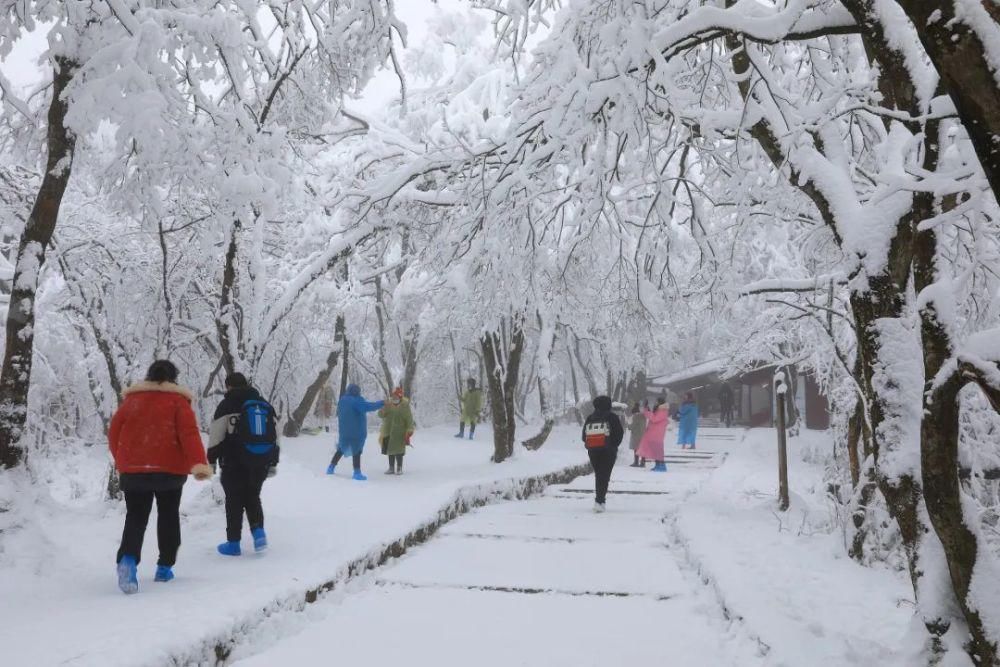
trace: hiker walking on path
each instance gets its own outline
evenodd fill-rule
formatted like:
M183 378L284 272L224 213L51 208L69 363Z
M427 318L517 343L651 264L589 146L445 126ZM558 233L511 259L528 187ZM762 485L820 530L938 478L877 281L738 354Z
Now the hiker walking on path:
M644 467L645 463L645 459L639 456L638 451L640 444L646 429L646 419L641 410L639 403L635 403L632 408L630 422L628 427L630 432L630 439L629 448L633 452L634 460L630 467Z
M724 423L726 427L731 427L733 420L734 394L728 383L724 383L721 388L718 395L720 406L720 420Z
M225 494L226 540L217 547L219 553L226 556L241 556L240 544L244 512L251 532L255 552L267 549L263 510L260 495L265 479L275 475L280 453L275 414L272 407L248 381L242 373L233 373L225 379L226 394L216 409L210 431L208 458L213 467L218 463L222 466L221 481Z
M583 427L583 439L595 476L595 499L594 512L600 513L605 511L606 496L612 471L617 458L618 450L625 434L619 417L612 410L612 400L607 396L598 396L593 401L594 411L586 420Z
M664 461L664 442L665 434L669 421L668 409L664 397L659 397L655 408L652 412L648 408L643 410L643 415L648 422L638 450L639 457L657 462L651 471L656 472L666 472L667 468Z
M369 402L361 396L360 386L350 383L338 402L338 440L337 449L325 473L331 475L335 474L335 468L343 456L352 456L353 470L353 480L364 481L368 478L361 472L361 457L367 436L367 413L381 409L385 405L384 401Z
M389 401L377 413L383 419L380 431L380 441L383 453L389 457L389 466L386 474L402 475L403 471L403 460L412 435L415 429L415 425L409 400L404 397L402 388L395 388Z
M123 392L124 399L111 421L109 431L109 447L117 469L126 505L125 523L116 561L118 587L126 594L138 593L137 567L140 561L143 542L154 498L157 506L157 532L159 555L154 581L167 582L174 578L172 570L181 542L179 507L183 487L189 474L200 480L211 478L212 470L207 461L196 418L191 406L194 394L177 384L178 370L171 361L157 360L149 367L145 381L130 387Z
M454 437L463 439L467 422L469 426L469 440L474 439L475 430L479 420L483 405L483 396L481 390L477 388L476 381L470 377L467 381L467 391L461 396L461 413L460 430Z
M695 446L699 414L699 409L692 393L688 392L685 396L684 400L678 411L677 417L679 424L677 444L683 449L689 448L693 450Z

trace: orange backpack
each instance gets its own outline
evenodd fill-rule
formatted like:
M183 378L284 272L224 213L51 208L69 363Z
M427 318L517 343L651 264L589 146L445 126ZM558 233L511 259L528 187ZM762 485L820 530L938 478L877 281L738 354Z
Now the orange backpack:
M584 431L585 435L584 439L586 448L589 449L601 448L607 446L611 433L610 424L604 421L585 424Z

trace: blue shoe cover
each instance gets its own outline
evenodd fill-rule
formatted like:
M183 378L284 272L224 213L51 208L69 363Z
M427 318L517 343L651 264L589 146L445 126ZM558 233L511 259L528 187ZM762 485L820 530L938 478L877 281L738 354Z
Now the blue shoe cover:
M220 554L226 556L241 556L241 551L240 542L236 541L228 541L218 545L217 549Z
M159 582L170 582L174 577L171 566L158 565L154 577L154 581Z
M254 548L256 552L260 552L264 551L268 548L268 544L266 534L263 528L256 528L251 531L253 539Z
M125 554L117 564L117 570L118 586L123 593L130 594L138 593L139 588L137 578L137 565L134 557Z
M353 474L353 479L357 481L366 481L368 478L359 470L355 470Z
M331 475L335 474L335 465L333 464L329 464L326 470L326 475Z

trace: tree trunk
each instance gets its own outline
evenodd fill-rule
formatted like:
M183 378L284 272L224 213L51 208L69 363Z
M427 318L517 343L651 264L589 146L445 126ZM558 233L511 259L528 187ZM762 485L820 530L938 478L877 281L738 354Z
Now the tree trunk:
M295 437L299 435L302 425L321 390L326 386L338 363L341 350L334 348L328 355L325 367L321 369L314 380L307 388L298 405L289 416L283 429L283 435L287 437Z
M419 325L414 325L408 332L402 344L403 362L404 363L402 385L404 395L413 401L415 381L418 364L418 350L420 335L420 330Z
M491 461L498 463L503 461L512 455L516 428L515 395L524 344L523 332L516 321L512 326L509 344L505 346L506 338L502 331L488 334L482 338L481 343L486 373L494 436L494 453Z
M574 359L569 343L568 336L566 342L567 359L568 361L570 373L574 408L580 404L580 397Z
M973 577L980 553L989 553L989 546L980 543L978 534L968 525L963 508L963 495L959 476L960 392L964 383L960 375L955 371L947 381L941 382L939 376L943 368L952 361L953 343L948 325L938 317L938 307L931 292L931 298L921 301L920 315L925 384L921 426L921 472L924 497L930 521L942 544L955 597L969 629L970 640L966 648L973 662L980 667L994 667L1000 663L997 643L991 641L978 603L979 596L970 595ZM918 294L925 294L935 287L938 278L936 266L938 240L935 226L917 232L913 264L914 286ZM930 146L926 151L924 168L936 168L937 142L940 130L938 121L928 121L926 130ZM929 219L935 212L932 194L922 192L915 194L915 208L923 209ZM949 208L956 202L949 198Z
M375 308L378 334L377 341L378 357L383 376L383 381L384 395L389 396L395 387L395 382L387 359L386 346L386 311L384 303L384 291L382 287L381 277L376 277L374 282L375 284L376 300Z
M349 361L349 340L346 334L346 323L344 315L338 315L335 325L335 341L339 339L341 343L341 352L340 359L342 371L340 381L340 390L339 395L342 396L346 393L346 388L348 383Z
M578 364L584 376L590 394L589 398L592 400L599 395L594 375L589 366L584 363L579 338L574 335L574 350Z
M522 443L524 447L530 450L538 450L546 441L555 425L555 420L551 415L548 397L542 382L541 378L538 378L537 385L539 396L540 409L542 414L545 418L540 432Z
M984 11L981 16L970 15L956 17L955 10L958 2L929 2L925 0L896 0L910 19L928 56L941 77L941 83L954 102L958 114L980 161L994 194L1000 199L1000 146L996 139L1000 134L1000 88L988 59L984 33L996 29L1000 13L1000 7L988 0L976 4Z
M854 410L848 422L847 435L847 441L846 443L852 487L856 488L860 481L861 461L859 454L859 448L864 420L863 410L865 406L859 397Z
M234 220L232 226L224 264L219 306L219 310L216 320L216 326L221 352L222 366L227 375L234 373L237 365L234 353L234 344L237 333L235 329L235 311L236 305L233 297L236 288L238 248L239 222Z
M19 244L6 325L6 339L0 381L0 465L11 469L23 460L23 451L19 445L27 418L28 399L32 370L36 296L40 275L57 222L61 203L70 177L76 137L64 125L69 104L62 97L76 70L77 63L57 56L53 79L53 89L48 113L46 170Z

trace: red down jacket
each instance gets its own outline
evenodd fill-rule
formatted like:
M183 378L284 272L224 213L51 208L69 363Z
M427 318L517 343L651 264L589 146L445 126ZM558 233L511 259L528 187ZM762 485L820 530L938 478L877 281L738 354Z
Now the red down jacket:
M112 419L109 432L110 450L119 473L167 473L187 476L196 464L207 464L206 454L191 403L192 395L187 389L171 383L142 382L125 390L123 402Z

